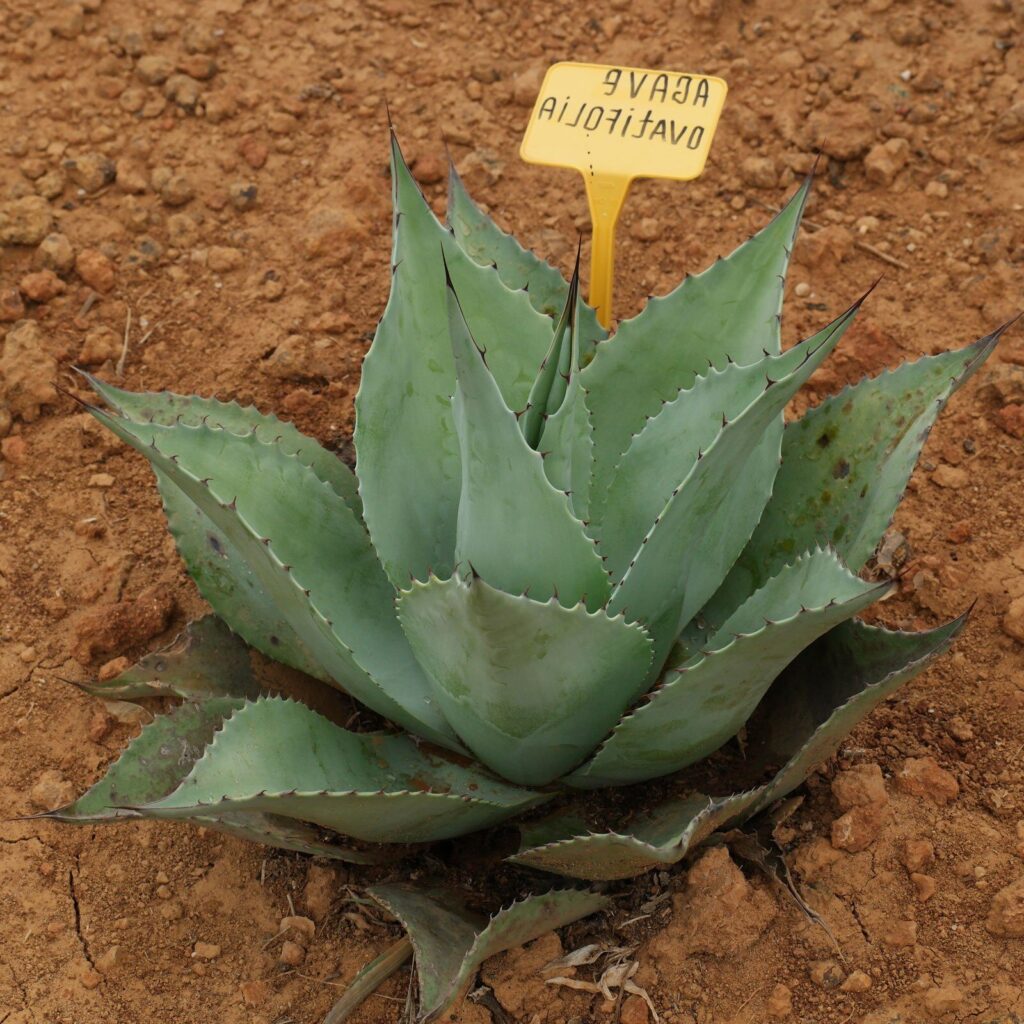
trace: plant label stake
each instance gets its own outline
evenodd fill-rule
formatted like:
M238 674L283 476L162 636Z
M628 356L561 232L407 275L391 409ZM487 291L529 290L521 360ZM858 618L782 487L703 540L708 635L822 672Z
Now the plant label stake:
M561 61L548 68L520 149L522 158L531 163L577 169L584 177L593 228L589 300L603 326L611 324L615 226L631 182L639 176L691 181L702 173L727 93L727 83L720 78L693 74Z

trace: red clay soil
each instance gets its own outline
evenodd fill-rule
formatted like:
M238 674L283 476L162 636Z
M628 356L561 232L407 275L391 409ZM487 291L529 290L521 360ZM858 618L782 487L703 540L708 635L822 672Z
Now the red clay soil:
M839 357L811 383L811 401L868 372L974 340L1020 309L1024 234L1024 14L1017 0L753 0L619 0L597 5L444 0L81 0L6 0L0 8L0 239L0 372L6 404L0 411L0 817L10 819L56 805L93 782L139 726L139 711L103 705L65 684L163 643L203 606L177 560L147 467L50 386L78 387L68 368L81 363L131 388L210 393L275 410L341 453L349 443L359 368L387 293L390 232L384 99L431 202L443 209L446 140L470 190L525 242L565 269L588 219L577 176L522 164L516 148L544 67L565 58L722 74L732 89L706 174L694 184L639 183L626 206L619 253L618 315L628 315L756 230L793 188L817 145L827 154L787 287L786 339L808 334L886 273ZM900 627L929 627L978 601L971 623L950 657L879 710L808 783L806 801L783 828L795 873L837 943L762 878L741 872L722 850L620 889L622 909L488 962L481 974L511 1021L613 1021L616 1010L600 996L548 984L540 971L566 944L639 945L637 982L669 1024L744 1022L1004 1022L1024 1017L1024 331L1016 330L941 418L895 523L903 584L878 617ZM168 823L92 829L8 819L0 827L0 1023L316 1024L357 969L398 934L360 901L367 875ZM402 971L357 1016L361 1022L401 1020L409 981ZM293 910L318 925L283 956L278 922ZM617 1011L628 1024L648 1019L642 999L631 996ZM467 1001L455 1020L487 1022L492 1011Z

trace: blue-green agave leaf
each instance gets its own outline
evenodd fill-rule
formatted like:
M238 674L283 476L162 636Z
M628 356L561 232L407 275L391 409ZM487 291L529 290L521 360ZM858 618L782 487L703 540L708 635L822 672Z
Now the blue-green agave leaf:
M624 611L629 619L642 621L655 641L655 664L661 665L683 623L688 622L720 585L754 529L769 498L778 468L783 428L781 413L791 397L830 353L859 309L859 302L812 339L812 344L804 349L802 362L779 381L767 377L762 393L739 416L722 426L713 442L698 457L686 478L677 485L613 592L609 607L614 612Z
M567 609L552 599L545 603L493 589L481 578L453 579L415 583L399 597L399 619L418 659L431 678L439 706L464 743L484 763L509 780L526 785L544 785L581 763L643 689L651 661L651 643L643 629L600 611L590 613L582 604Z
M540 602L554 595L568 607L584 599L589 608L599 608L608 600L609 582L593 540L588 537L582 523L573 516L568 496L551 485L545 473L541 454L530 448L518 425L515 415L507 406L489 369L488 356L470 333L455 291L449 286L450 330L458 378L454 406L462 467L455 562L463 574L473 570L493 586L510 594L527 593Z
M852 729L885 698L941 657L966 624L969 612L939 627L920 633L893 631L851 620L836 627L803 652L778 679L764 699L751 732L750 757L766 764L786 763L759 794L751 813L764 809L799 786L817 765L832 756Z
M811 645L782 673L764 699L752 722L747 760L766 769L782 764L765 784L727 796L707 797L701 794L668 800L613 832L593 832L572 808L522 828L522 845L511 859L515 863L586 880L623 878L678 861L716 831L732 828L794 791L821 762L832 756L855 725L881 702L943 654L966 621L966 616L924 633L903 633L867 626L853 619L841 624Z
M363 367L356 405L357 468L366 522L387 575L396 586L406 586L410 578L426 579L431 571L444 575L452 571L460 484L460 457L450 400L455 388L442 253L462 300L467 321L491 350L490 367L508 406L521 410L551 339L552 321L532 308L526 293L505 287L494 268L480 266L467 256L435 217L411 175L392 134L392 172L394 187L393 271L390 297Z
M519 416L520 427L530 447L537 449L546 419L559 408L565 395L566 384L573 367L579 365L573 328L576 313L579 282L579 266L577 261L566 304L554 328L551 344L542 362L530 392L526 407Z
M567 302L569 284L558 270L520 245L512 235L501 230L495 223L470 197L453 164L450 169L447 219L454 238L462 249L478 264L494 266L500 278L512 290L525 290L534 308L554 320ZM580 347L582 364L588 362L592 355L595 343L607 336L591 307L582 304L580 312Z
M591 882L633 877L655 868L675 864L728 821L741 814L754 802L756 792L715 799L700 794L668 800L632 819L623 832L590 832L572 812L552 816L521 827L522 842L519 851L508 859L513 863Z
M401 846L366 847L357 849L343 846L332 833L304 822L261 812L249 811L208 817L198 816L191 820L195 823L235 837L280 849L352 863L365 865L386 863L399 859L405 851Z
M830 550L818 550L785 567L749 599L708 640L703 650L668 666L660 685L641 706L623 720L593 758L566 781L584 788L626 784L669 774L708 756L735 735L751 715L774 680L799 653L821 635L882 597L891 584L866 582L853 575Z
M243 641L217 616L211 614L189 623L183 633L164 649L144 656L139 662L112 679L79 685L86 693L107 699L132 699L163 696L181 697L190 700L202 700L213 697L256 698L262 690L253 673L249 651Z
M889 524L934 421L951 395L982 365L994 349L1006 326L964 349L924 358L847 388L787 426L783 439L782 462L772 497L759 524L723 586L703 613L708 622L722 621L741 601L793 556L824 542L832 545L855 572L869 559Z
M243 706L244 701L230 698L214 698L200 703L186 703L154 719L130 742L116 762L109 767L105 776L71 804L49 812L44 816L66 822L89 824L139 816L139 811L130 808L161 798L174 790L187 775L225 718Z
M477 771L429 754L407 735L357 734L341 728L302 704L281 698L263 698L245 705L228 718L174 793L136 809L152 817L191 818L247 811L257 811L310 822L362 841L385 843L416 843L448 838L487 827L546 800L550 797L504 784Z
M42 815L65 823L99 824L146 816L138 807L161 798L175 790L187 776L226 718L244 706L244 700L212 697L201 704L185 704L153 719L128 745L103 778L72 803ZM279 848L356 863L373 864L396 859L403 852L401 847L356 849L346 848L324 830L303 822L256 811L195 816L194 822L235 836Z
M731 364L721 371L713 368L663 406L657 414L647 421L623 455L603 501L596 494L591 505L591 533L599 538L599 547L614 581L621 579L651 528L677 490L729 422L736 419L764 395L767 380L780 382L785 388L793 375L805 370L805 364L826 340L836 339L836 324L831 324L822 331L778 356L769 356L748 365ZM777 453L764 458L777 466ZM781 414L772 432L781 432ZM752 436L751 447L759 440Z
M227 535L257 584L331 677L365 705L411 731L443 745L458 747L453 733L430 699L430 684L414 658L394 614L394 592L377 561L365 530L350 508L304 464L275 445L262 442L255 434L239 436L219 427L139 424L93 409L95 417L142 454ZM275 636L250 638L244 630L248 624L226 619L244 638L274 658ZM307 543L310 537L318 538L314 548Z
M227 536L170 480L154 467L168 525L183 561L203 597L233 629L251 645L272 658L324 681L331 676L291 626L256 580L244 559ZM218 426L238 435L254 433L265 443L279 445L285 454L293 454L339 495L358 516L362 514L354 475L342 461L287 423L234 403L168 393L135 393L121 390L93 376L82 374L108 404L130 422L161 425Z
M445 889L419 889L407 883L391 883L371 887L366 891L406 927L414 950L420 998L418 1021L428 1022L436 1019L451 1006L485 960L503 951L526 943L544 934L609 907L612 901L606 896L585 890L563 889L526 897L501 910L489 919L468 910L457 894Z
M780 319L786 269L810 186L809 178L783 209L764 229L699 275L689 277L667 297L652 298L638 316L622 323L613 337L599 344L592 362L586 367L583 383L587 392L594 433L594 494L605 492L620 458L647 418L656 415L663 402L673 401L680 389L688 387L711 366L723 370L730 360L744 365L780 353Z
M355 474L339 457L299 431L290 423L260 412L253 407L192 395L182 395L171 392L131 392L116 387L95 376L79 371L93 389L112 408L125 418L137 423L154 423L170 427L178 423L190 426L206 424L222 427L235 434L255 433L263 443L275 443L310 467L323 482L329 484L359 517L362 511Z
M590 491L592 476L593 444L588 410L580 373L580 312L582 308L577 289L573 314L569 317L570 356L564 377L565 391L558 406L544 421L537 447L543 458L544 469L548 479L554 487L569 494L571 508L575 517L581 521L588 521L590 514ZM578 263L573 279L578 282Z

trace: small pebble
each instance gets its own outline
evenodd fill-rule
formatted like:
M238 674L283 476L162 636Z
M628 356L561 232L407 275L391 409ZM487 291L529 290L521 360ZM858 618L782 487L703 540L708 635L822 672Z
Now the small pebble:
M114 724L114 720L110 714L104 710L97 710L91 715L87 733L90 740L95 743L101 743L110 733Z
M857 993L864 992L870 989L872 985L872 981L869 975L860 970L854 970L846 979L840 987L840 991Z
M161 55L147 55L142 57L136 62L135 72L139 79L148 85L161 85L168 79L175 69L173 61Z
M964 1001L964 994L954 986L933 987L924 993L923 1002L925 1009L929 1016L938 1018L954 1013L960 1009Z
M279 930L283 932L292 931L297 941L307 945L315 937L316 925L311 918L303 916L287 916L280 921Z
M198 102L201 95L201 85L197 80L186 74L176 73L169 77L163 85L163 93L166 98L187 110L192 110Z
M846 979L846 975L838 964L833 960L814 962L809 971L811 979L817 986L828 989L838 988Z
M922 838L906 839L901 855L901 861L910 872L917 872L934 860L935 856L934 846L929 840Z
M109 258L97 249L88 248L81 251L75 261L75 268L80 278L88 285L101 294L107 294L113 289L115 282L115 267Z
M207 262L208 268L216 273L225 273L239 268L244 260L242 252L235 247L213 246L208 250Z
M789 1017L792 1013L793 1008L792 999L792 990L784 984L780 983L775 985L766 1002L766 1011L771 1018L782 1019Z
M46 769L39 777L36 783L30 791L29 795L32 805L41 810L50 810L64 805L71 802L74 798L74 788L68 780L56 769Z
M118 945L113 945L96 960L95 966L97 971L103 975L107 975L125 963L126 956L122 947Z
M38 246L37 255L44 268L61 274L66 273L74 267L74 252L71 242L65 234L55 232L47 235Z
M78 362L85 366L97 366L109 361L116 361L120 356L123 346L123 339L121 335L111 328L104 325L98 325L87 332L84 342L78 356Z
M265 165L269 152L267 145L253 136L246 136L239 145L239 153L251 168L260 169Z
M20 291L16 288L11 288L0 292L0 322L13 323L23 318L25 314L25 308L23 298Z
M279 956L280 963L290 966L299 966L304 962L306 955L305 949L298 943L287 939L282 945Z
M188 178L183 173L173 173L165 179L159 189L161 199L164 204L171 207L178 207L186 205L194 198L194 189Z
M51 230L53 222L52 212L45 198L41 196L26 196L21 198L0 203L0 245L38 245Z
M257 187L255 183L246 181L235 181L229 187L229 199L232 205L236 210L243 211L251 209L256 204L257 196Z
M631 232L632 236L641 241L648 242L652 242L658 239L661 233L661 229L658 220L652 217L645 217L632 225Z
M946 464L940 464L931 475L932 482L945 489L959 490L968 485L970 479L967 470L960 467L951 466Z
M809 284L805 282L800 282L795 286L794 293L796 297L803 298L809 296L811 292L811 288Z
M956 779L951 773L940 767L931 756L921 758L907 758L895 777L896 786L902 791L911 795L925 798L939 806L943 806L959 797L959 785Z
M64 161L63 169L71 181L85 192L89 194L95 193L115 180L116 170L114 163L107 157L98 153L88 153Z
M191 955L193 959L208 960L213 960L217 958L221 955L221 947L216 944L199 941L194 944L193 950Z
M95 989L102 983L103 979L102 975L91 966L87 966L80 971L79 980L83 987L89 990Z
M24 275L19 281L19 287L23 294L31 301L42 304L48 302L62 293L66 290L66 285L52 270L46 269Z
M926 902L936 893L937 883L933 877L919 872L911 872L910 879L914 886L917 899L922 902Z

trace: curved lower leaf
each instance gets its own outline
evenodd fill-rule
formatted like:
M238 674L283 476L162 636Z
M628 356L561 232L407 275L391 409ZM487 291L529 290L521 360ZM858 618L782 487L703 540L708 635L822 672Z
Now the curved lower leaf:
M593 832L571 809L523 828L521 850L509 859L519 864L586 880L622 878L676 862L713 832L732 828L791 793L824 760L830 757L857 723L887 697L942 655L965 623L967 615L925 633L902 633L871 627L854 620L843 623L812 644L783 673L763 700L753 721L747 761L773 771L768 783L732 795L712 798L700 794L668 800L629 822L620 832Z
M251 646L270 658L322 681L332 682L332 674L282 613L274 596L251 570L246 557L231 540L232 531L222 529L165 474L153 466L169 531L188 572L202 596L225 622Z
M181 697L190 700L204 700L212 697L255 698L261 693L261 688L253 673L248 647L217 615L208 615L188 623L185 630L168 647L145 656L135 665L111 679L79 686L87 693L106 699L131 699L164 696Z
M603 881L633 877L660 866L669 866L678 862L726 822L740 814L753 803L757 794L750 792L715 800L702 794L666 801L631 821L627 832L594 832L580 828L580 821L571 814L553 817L521 828L522 840L519 852L507 859L516 864L588 881Z
M707 642L703 650L679 664L670 664L660 685L639 708L622 720L592 759L566 781L583 788L627 784L669 774L705 758L737 734L777 676L808 644L877 600L890 588L889 582L871 583L858 579L829 551L817 551L786 567L750 598Z
M431 702L429 682L416 662L398 624L393 608L394 592L377 561L365 530L345 503L306 466L276 446L263 443L253 433L241 437L221 428L138 424L91 409L99 420L143 455L228 537L251 579L335 682L369 707L410 730L443 745L457 746L451 729ZM227 619L231 604L214 608L251 644L274 658L276 638L247 633L252 623ZM305 541L308 537L318 538L314 548Z
M139 812L131 808L158 799L173 791L187 775L227 716L243 706L244 701L224 698L214 698L200 703L185 703L167 714L158 716L131 741L114 764L109 767L105 776L70 805L48 812L43 816L66 822L95 823L139 816Z
M642 691L650 664L652 644L642 629L601 612L589 613L582 604L568 610L554 601L543 603L497 590L478 577L466 582L457 578L414 585L400 596L398 610L400 621L417 657L430 676L439 706L460 737L481 761L511 781L527 785L544 785L578 765Z
M307 823L270 814L250 811L207 817L198 816L192 820L197 824L246 840L280 849L352 863L366 865L387 863L401 858L405 850L400 846L354 849L343 846L330 833Z
M300 703L280 698L265 698L246 704L230 716L174 793L135 809L151 817L194 819L252 810L313 823L355 839L381 843L419 843L448 838L487 827L546 800L550 797L502 783L474 770L429 754L406 735L356 734L337 726Z
M413 944L420 996L418 1021L424 1024L438 1017L451 1006L485 960L507 949L527 943L547 932L609 907L612 903L608 897L584 890L564 889L528 897L501 910L489 919L468 911L455 893L441 889L419 889L405 882L370 887L367 892L404 925Z
M154 467L168 526L187 569L204 598L248 643L268 656L325 682L331 675L290 625L267 595L230 539L165 475ZM132 393L83 373L96 392L126 419L138 424L219 426L237 435L254 434L265 443L279 445L282 451L303 461L321 481L331 486L357 516L362 514L355 476L342 461L287 423L246 406L172 393Z
M944 654L966 623L969 613L927 632L909 633L873 627L853 619L835 628L808 648L773 685L758 711L756 728L752 729L750 756L766 764L786 763L760 793L752 812L765 808L800 785L815 766L833 755L854 726L886 698Z

